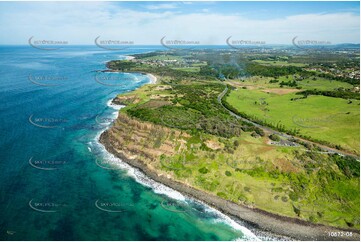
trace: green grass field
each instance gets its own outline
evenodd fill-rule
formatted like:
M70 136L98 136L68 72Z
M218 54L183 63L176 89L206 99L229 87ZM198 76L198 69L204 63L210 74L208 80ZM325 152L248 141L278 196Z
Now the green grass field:
M332 91L339 88L352 89L353 87L350 83L342 82L333 80L329 80L324 78L317 77L315 81L311 78L308 78L301 81L297 81L298 86L305 90L313 90L315 89L325 91ZM282 81L286 82L291 81L294 79L292 76L287 77L283 76L276 78L280 82L274 83L268 83L275 78L256 76L252 76L254 77L249 77L244 80L240 81L229 81L230 84L235 86L239 85L260 88L279 88Z
M350 84L345 82L336 81L334 80L330 80L323 78L318 77L316 78L318 79L314 80L312 78L308 78L301 81L297 81L298 86L299 86L303 89L311 90L315 89L325 91L331 91L340 88L348 89L352 89L354 87ZM284 76L277 78L278 80L288 82L286 81L293 80L293 78L291 77L287 78Z
M295 63L284 61L273 61L259 60L255 60L252 62L255 62L262 65L275 66L290 66L303 67L307 65L300 63Z
M302 135L329 142L359 153L359 142L360 124L359 120L360 110L360 100L352 100L352 103L348 104L348 100L322 96L310 96L305 99L299 99L291 102L291 98L298 98L302 96L291 93L281 95L274 93L267 93L260 90L255 90L239 89L232 91L227 99L228 102L238 110L249 115L253 115L259 119L265 120L275 125L278 123L282 124L289 129L299 129Z

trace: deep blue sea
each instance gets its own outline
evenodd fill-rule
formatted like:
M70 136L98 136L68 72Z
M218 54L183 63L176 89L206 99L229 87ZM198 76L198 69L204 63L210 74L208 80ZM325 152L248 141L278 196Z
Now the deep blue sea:
M154 182L106 152L97 141L99 134L110 125L111 121L116 118L119 107L111 106L109 101L118 94L133 90L150 82L146 75L138 74L103 73L95 71L105 69L105 63L110 60L123 59L128 55L153 51L156 47L137 47L120 51L109 51L90 46L71 46L57 50L49 51L36 49L29 46L0 46L0 53L0 208L0 240L215 240L256 239L249 230L213 209L185 197L179 193Z

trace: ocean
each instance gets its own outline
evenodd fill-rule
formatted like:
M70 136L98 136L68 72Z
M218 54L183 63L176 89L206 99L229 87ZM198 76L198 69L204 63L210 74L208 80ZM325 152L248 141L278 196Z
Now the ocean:
M150 82L146 75L125 73L105 73L96 71L106 69L105 64L108 60L123 59L128 55L153 51L162 47L145 46L116 51L103 50L95 46L68 46L61 49L48 51L25 46L0 46L0 67L0 158L0 240L254 240L258 239L241 221L237 222L219 212L149 179L141 173L108 153L98 141L98 137L114 120L120 107L111 105L110 100L120 93L128 92Z

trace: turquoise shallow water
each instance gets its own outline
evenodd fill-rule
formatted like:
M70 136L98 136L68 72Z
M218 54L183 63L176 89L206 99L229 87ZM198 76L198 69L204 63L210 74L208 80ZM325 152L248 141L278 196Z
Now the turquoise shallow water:
M105 68L105 62L114 59L122 59L125 55L153 51L155 47L144 47L115 52L104 51L91 46L69 47L54 51L44 51L25 46L11 47L2 45L0 60L0 170L0 240L230 240L255 238L250 231L221 214L149 180L137 171L123 164L106 152L97 141L97 137L116 116L116 107L109 106L109 100L119 93L130 91L149 82L148 78L141 74L119 74L93 72Z

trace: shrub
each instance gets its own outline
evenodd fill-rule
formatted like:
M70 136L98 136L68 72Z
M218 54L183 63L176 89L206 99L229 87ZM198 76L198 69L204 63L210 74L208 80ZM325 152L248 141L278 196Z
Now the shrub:
M210 171L205 167L203 167L198 170L198 171L203 174L206 174Z
M279 142L277 141L280 141L280 137L279 136L275 134L271 134L269 137L271 140Z
M298 196L295 192L291 192L290 191L289 196L292 201L297 201L299 197Z
M360 162L359 162L355 159L349 156L343 157L336 154L335 153L332 157L333 159L336 163L338 167L344 174L346 176L349 178L355 177L359 177L360 175Z
M218 192L217 195L218 196L222 198L227 199L227 195L223 192Z
M248 187L244 187L244 189L246 192L250 192L251 190L252 189Z
M292 204L293 208L293 209L297 216L299 217L301 213L301 210L295 206L293 205Z
M256 127L255 130L255 131L258 135L263 136L265 135L265 132L260 128Z

